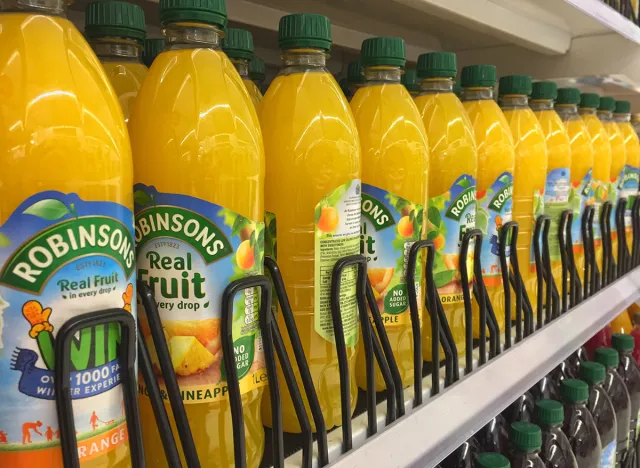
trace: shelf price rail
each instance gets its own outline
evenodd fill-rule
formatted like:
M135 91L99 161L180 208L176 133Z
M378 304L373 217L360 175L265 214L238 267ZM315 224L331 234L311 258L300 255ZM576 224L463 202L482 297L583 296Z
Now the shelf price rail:
M640 199L636 198L631 210L632 248L630 252L625 241L625 198L616 205L616 228L618 236L618 261L613 257L610 224L611 203L605 203L599 216L603 249L603 272L599 271L595 253L596 243L593 233L595 210L591 205L585 208L581 225L585 254L584 282L580 280L573 253L571 234L573 214L569 209L561 214L558 233L550 233L551 219L544 214L536 220L533 238L533 246L538 284L537 298L530 298L524 288L516 253L518 226L515 222L505 223L500 232L499 253L505 299L505 327L503 344L496 316L483 281L480 257L483 235L477 228L464 234L459 251L463 259L472 248L474 258L473 277L465 261L460 264L465 314L465 354L461 370L457 348L433 279L435 248L432 241L422 240L412 244L408 260L409 310L413 335L413 388L408 401L366 270L366 260L361 254L343 258L334 265L331 286L331 310L338 360L342 417L340 450L336 455L328 440L329 429L324 420L279 268L274 260L265 257L265 274L236 280L228 285L222 296L222 345L224 357L234 354L232 330L233 297L246 288L260 288L259 328L262 335L272 408L271 459L262 461L264 466L284 467L286 462L280 397L281 385L276 374L277 358L301 428L300 463L302 467L323 466L354 449L347 353L341 317L340 291L342 274L347 267L357 269L356 297L365 357L366 383L366 439L421 405L461 379L579 304L640 264ZM62 451L65 467L79 467L69 382L70 342L77 331L88 326L113 322L119 323L123 339L119 352L132 466L136 468L146 467L136 393L136 346L140 375L146 384L168 464L172 468L201 466L178 386L152 290L144 282L138 281L138 291L157 354L180 444L175 440L161 392L154 375L147 345L130 314L120 308L77 315L62 326L56 340L56 406L60 423ZM227 378L233 431L235 467L246 467L243 411L236 368L232 359L223 359ZM418 265L424 266L424 306L431 325L433 362L440 363L440 347L444 352L444 380L441 386L439 364L430 373L422 361L421 321L418 298L422 295L415 288L415 272ZM551 274L550 235L557 235L561 253L562 279L559 291ZM384 420L379 421L375 385L375 365L380 369L386 387ZM472 304L475 300L479 313L479 339L474 341ZM285 327L281 330L271 308L274 293ZM284 334L292 345L293 358L286 353ZM301 378L298 382L293 371L294 362ZM425 394L424 381L431 382ZM512 324L515 329L515 341L512 336ZM310 417L316 429L313 434ZM511 320L514 308L515 324Z

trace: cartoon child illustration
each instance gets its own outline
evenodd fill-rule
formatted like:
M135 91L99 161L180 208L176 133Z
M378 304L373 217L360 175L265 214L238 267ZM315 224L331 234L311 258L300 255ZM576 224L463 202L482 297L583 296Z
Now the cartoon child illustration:
M47 430L45 433L45 434L47 441L52 441L53 439L54 432L51 427L52 426L47 426Z
M93 411L89 421L92 427L92 430L96 430L98 426L97 422L98 424L99 419L95 411Z
M7 433L1 430L0 431L0 443L4 444L8 443L7 437Z
M56 439L60 439L60 431L59 429L55 431L55 435ZM77 434L77 431L76 432Z
M123 309L128 310L126 311L131 312L131 305L133 297L133 288L132 283L128 283L126 289L125 293L122 294L122 298L124 302Z
M39 435L42 436L44 435L37 429L42 427L43 423L39 420L35 422L25 422L22 426L22 444L32 443L31 434L30 430L32 430Z

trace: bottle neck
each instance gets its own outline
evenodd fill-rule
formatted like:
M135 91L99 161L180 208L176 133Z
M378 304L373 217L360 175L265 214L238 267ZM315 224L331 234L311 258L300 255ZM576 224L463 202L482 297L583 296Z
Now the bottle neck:
M366 86L385 84L399 84L401 80L401 76L403 72L400 67L386 66L377 66L373 67L365 67L364 71L365 83Z
M66 17L66 4L64 0L4 0L0 2L0 12L30 12L40 14L56 16Z
M531 100L529 103L530 108L535 111L553 110L554 108L554 104L553 100L549 99L544 99L546 100Z
M579 118L578 111L578 106L575 104L559 104L554 107L556 111L563 121L570 120L574 120Z
M420 82L421 92L425 94L448 93L453 93L453 80L450 78L427 78Z
M493 88L487 87L476 87L472 88L464 88L462 92L462 101L469 101L490 100L494 100L494 92Z
M120 61L141 62L142 45L137 41L129 38L109 37L97 38L91 40L92 47L98 57L102 62L109 61Z
M281 74L288 74L302 72L325 72L327 55L325 51L320 49L289 49L283 51L282 59L283 61L283 69L281 70Z
M608 122L613 121L613 113L612 111L602 110L597 110L597 115L600 120L604 122Z
M594 108L588 108L580 107L578 111L580 116L585 115L596 115L596 109Z
M524 109L528 107L528 97L525 95L505 95L500 97L500 106L503 110L507 110Z
M192 49L201 48L208 48L220 50L221 46L222 32L217 26L200 23L170 23L163 31L167 39L167 43L166 50Z
M232 58L231 60L239 74L243 79L249 79L249 61L246 59L240 59Z
M614 113L613 116L613 120L620 123L625 122L631 122L631 114L629 113Z

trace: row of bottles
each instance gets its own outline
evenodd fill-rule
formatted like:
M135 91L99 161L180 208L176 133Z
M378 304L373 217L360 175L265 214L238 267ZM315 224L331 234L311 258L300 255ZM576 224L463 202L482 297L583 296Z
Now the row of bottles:
M0 311L4 312L0 374L4 398L0 410L0 466L61 466L53 390L55 333L68 318L80 313L116 307L136 314L136 279L147 283L153 291L200 460L206 466L233 466L233 433L221 342L221 296L229 282L263 273L265 255L278 261L327 429L341 425L340 379L331 310L331 271L339 258L362 253L367 259L369 278L405 387L413 381L413 337L407 297L410 287L425 295L426 285L418 266L415 284L407 284L407 255L414 241L430 239L436 247L434 278L459 353L466 351L461 263L470 265L474 257L460 258L460 242L466 232L478 227L485 237L481 252L483 276L500 328L504 330L505 304L498 253L500 228L512 219L520 224L518 255L529 296L535 297L537 285L531 250L533 224L540 213L550 214L557 232L558 215L569 206L580 216L584 204L617 199L629 173L629 200L637 193L640 161L633 160L620 136L631 112L626 103L556 87L553 82L532 83L529 76L500 78L501 108L493 98L498 73L492 65L467 66L461 72L462 102L455 93L456 55L440 51L419 56L420 93L414 99L401 82L406 61L404 40L393 37L370 38L362 43L360 66L362 78L350 103L325 65L332 45L330 20L322 15L292 14L280 19L278 38L284 64L263 97L259 85L265 66L253 56L253 39L249 32L228 27L225 0L160 0L159 13L165 39L145 42L144 17L139 7L125 2L99 1L87 6L86 40L65 17L62 0L8 0L0 8L0 126ZM72 354L80 460L87 466L128 466L128 446L116 351L120 338L118 327L96 327L82 331ZM244 413L247 466L258 467L264 451L264 429L272 420L256 289L245 289L233 300L233 344ZM355 268L348 268L341 277L341 317L349 364L351 408L355 407L358 387L366 387L357 305ZM167 465L145 383L139 382L144 444L149 466ZM285 432L301 432L289 392L282 392L282 421ZM142 339L149 344L158 381L165 389L148 324L141 314ZM587 157L573 157L572 120L578 122ZM423 360L431 361L431 328L423 308ZM551 241L554 276L559 283L560 257L558 242ZM595 168L602 158L616 161L601 174ZM640 158L637 136L628 143ZM375 389L385 389L378 370ZM582 241L577 235L574 248L579 253Z
M612 468L617 466L636 467L636 445L638 441L638 416L640 409L640 369L633 358L634 338L624 334L614 334L612 342L614 348L597 348L594 361L586 361L582 352L575 354L556 369L522 398L520 398L442 463L442 467L485 466L482 453L492 453L494 458L500 455L508 457L512 466L545 466L549 468Z

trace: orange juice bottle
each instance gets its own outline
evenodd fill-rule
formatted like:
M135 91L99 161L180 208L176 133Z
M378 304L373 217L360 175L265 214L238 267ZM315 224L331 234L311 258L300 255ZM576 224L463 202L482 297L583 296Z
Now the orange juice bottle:
M241 77L252 101L254 105L257 109L263 98L262 94L250 76L250 63L254 54L253 36L249 31L242 29L230 28L226 28L223 43L223 50L231 60Z
M477 159L476 144L472 126L461 102L453 92L453 80L457 72L456 54L444 52L434 52L420 55L417 70L422 91L415 101L424 123L429 145L428 206L426 212L427 238L434 241L436 249L434 276L446 318L451 329L460 356L465 354L465 315L459 266L460 242L465 232L475 228ZM423 360L432 361L432 333L429 316L425 313L423 331ZM467 262L471 274L471 265ZM445 358L441 350L440 357Z
M602 206L609 198L609 186L611 166L611 146L609 142L609 137L602 123L596 115L596 111L600 103L600 97L594 93L581 93L579 113L586 125L591 139L594 155L592 178L593 203L595 210L593 225L593 231L595 255L599 271L603 274L602 267L603 258L602 241L602 233L600 227L600 217Z
M144 40L143 46L142 59L143 63L149 68L157 56L159 54L164 50L165 44L165 38L149 38Z
M263 59L254 55L249 65L249 71L250 77L259 90L261 91L263 87L265 79L265 64Z
M129 125L136 177L134 192L136 219L135 223L138 279L147 282L154 292L188 418L201 464L208 467L234 467L233 432L221 344L221 294L230 281L262 273L264 249L263 197L264 185L264 153L257 115L240 76L221 48L227 10L223 0L210 1L204 5L198 0L160 0L160 19L167 42L167 48L157 56L135 102ZM244 289L234 299L233 342L244 416L247 466L257 467L263 456L264 432L260 416L260 402L267 381L259 327L257 289ZM167 465L146 388L141 380L140 407L148 466L161 467ZM143 337L149 342L149 329L142 321Z
M367 271L404 386L410 385L413 380L413 336L409 309L406 270L409 249L414 242L423 238L423 220L427 191L428 146L421 117L412 98L400 81L405 60L405 41L396 37L379 37L365 40L362 44L361 58L366 83L352 97L351 105L360 138L363 162L362 185L361 253L368 259ZM365 353L360 345L356 375L359 386L366 390ZM381 374L376 366L376 389L380 391L386 388ZM422 267L416 267L416 289L420 290Z
M622 180L620 184L621 196L627 199L627 207L625 211L625 235L630 254L631 252L632 242L631 210L637 196L640 178L640 143L637 135L631 124L631 106L629 101L616 101L616 106L614 115L614 119L623 135L626 155L626 163Z
M494 99L494 90L497 80L496 68L492 65L476 65L463 68L461 75L462 100L474 129L478 155L477 198L476 227L483 232L481 259L483 278L488 295L501 331L505 329L505 293L502 283L502 270L499 255L499 238L502 225L512 220L512 202L515 160L513 139L509 124L500 108ZM474 300L474 332L477 336L479 316L476 302ZM512 80L507 76L500 84L510 90Z
M500 104L512 132L515 152L515 166L513 196L513 218L519 225L517 252L519 267L527 294L534 308L536 307L537 290L538 286L533 248L533 234L536 220L544 211L544 192L547 169L547 154L545 137L541 127L533 112L528 106L528 97L532 91L531 77L524 75L513 75L511 89L500 88L501 100Z
M89 40L96 54L100 59L119 100L124 114L125 120L128 121L132 105L147 74L147 68L142 61L142 47L146 32L144 13L141 7L132 3L109 0L90 3L87 7L85 17L85 34Z
M0 4L0 386L0 465L4 468L63 468L59 422L54 399L55 351L57 335L64 323L80 314L122 307L135 316L135 259L132 186L133 168L128 134L120 105L102 65L81 33L65 16L66 1L58 0L9 0ZM73 403L78 444L77 451L81 468L123 468L131 466L119 367L118 350L121 338L118 324L81 329L74 340L70 359L71 373L70 392Z
M347 84L348 94L347 96L349 100L354 96L356 92L364 83L364 76L362 72L362 67L359 59L351 61L348 65L347 72Z
M415 68L407 68L404 72L401 79L402 83L410 94L414 99L419 95L421 91L420 86L417 81L417 72Z
M602 123L608 135L611 149L611 162L609 186L608 192L609 200L612 204L611 219L611 235L613 256L616 263L618 259L618 237L616 221L616 209L618 201L621 196L621 185L624 174L626 162L626 152L623 134L617 124L613 119L613 112L615 109L615 99L611 97L601 97L599 107L597 112L597 116Z
M312 14L293 14L281 18L279 28L279 45L283 52L283 67L268 89L260 110L260 120L265 141L266 169L265 203L269 253L276 258L280 266L327 428L341 424L340 384L337 354L330 309L330 287L332 270L338 258L360 253L361 167L361 150L356 125L348 103L333 76L324 66L332 44L330 22L325 16ZM351 409L355 407L357 388L355 373L359 327L355 294L356 276L354 267L343 271L341 282L341 308L350 375ZM282 392L284 431L299 432L300 427L288 392ZM263 424L271 426L271 407L266 397L262 409Z
M548 159L547 174L544 195L544 214L550 216L551 220L548 241L551 260L551 270L558 292L562 294L562 266L558 232L561 213L569 208L569 200L571 185L571 149L569 137L562 121L554 108L554 101L557 96L557 85L553 82L544 81L534 83L530 100L530 105L541 125L546 141Z
M581 282L584 285L584 269L585 265L584 248L582 236L582 217L585 207L593 203L592 175L594 162L594 152L587 126L578 113L578 105L580 101L580 91L576 88L559 88L555 107L556 111L564 123L570 140L571 152L571 189L569 197L569 206L573 213L573 220L571 230L575 265Z

